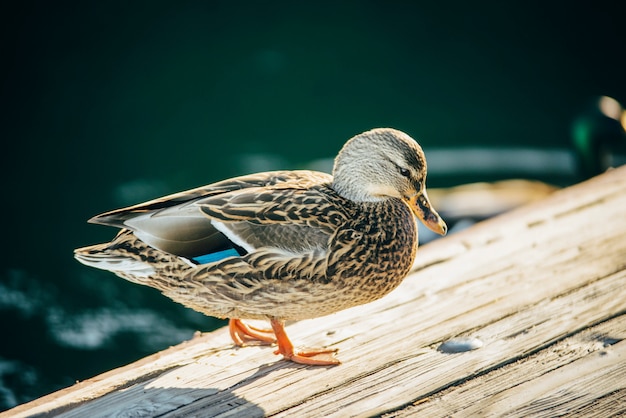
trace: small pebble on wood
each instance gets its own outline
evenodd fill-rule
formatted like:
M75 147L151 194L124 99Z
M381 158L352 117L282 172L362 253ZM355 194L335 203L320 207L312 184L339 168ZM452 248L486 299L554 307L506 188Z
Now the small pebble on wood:
M438 351L450 354L455 353L459 353L474 350L483 347L483 342L476 338L454 338L442 343L438 348Z

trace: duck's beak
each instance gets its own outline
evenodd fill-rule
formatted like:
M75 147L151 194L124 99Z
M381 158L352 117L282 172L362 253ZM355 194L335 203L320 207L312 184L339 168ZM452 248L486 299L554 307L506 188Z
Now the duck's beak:
M429 201L426 191L425 191L416 194L408 198L409 205L414 214L422 221L425 226L434 232L441 235L445 235L447 231L447 225L439 215L432 207Z

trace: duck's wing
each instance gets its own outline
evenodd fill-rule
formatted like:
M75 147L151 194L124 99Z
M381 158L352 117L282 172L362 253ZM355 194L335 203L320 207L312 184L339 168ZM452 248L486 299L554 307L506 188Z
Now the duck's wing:
M131 206L114 210L92 217L88 222L99 224L124 228L126 220L147 212L154 212L163 209L192 202L204 197L214 196L234 191L262 187L282 187L306 189L316 184L332 182L332 176L326 173L304 170L295 170L293 171L277 171L260 173L242 176L229 179L181 192L169 195Z
M272 187L254 188L227 193L202 199L197 202L202 212L212 221L212 225L236 244L250 252L262 247L280 249L293 253L297 253L317 248L326 250L329 238L348 216L345 205L348 204L332 190L326 182L305 188L287 188L285 184Z
M268 207L277 207L271 200L295 190L305 191L318 185L330 182L332 178L329 174L307 171L283 171L257 174L235 178L157 199L144 203L102 214L92 218L89 222L130 229L143 241L160 250L192 259L202 263L211 262L223 256L242 254L262 245L272 245L282 239L289 241L289 237L304 234L303 228L307 231L311 229L294 222L281 228L259 228L260 223L268 218L264 215ZM221 222L214 222L208 214L217 204L228 202L230 207L249 201L248 212L249 218L240 222L251 225L248 229L243 225L232 225L224 229ZM322 239L320 235L309 233L310 239L317 243ZM256 196L259 200L256 205L252 204L252 196ZM230 235L237 237L233 240Z

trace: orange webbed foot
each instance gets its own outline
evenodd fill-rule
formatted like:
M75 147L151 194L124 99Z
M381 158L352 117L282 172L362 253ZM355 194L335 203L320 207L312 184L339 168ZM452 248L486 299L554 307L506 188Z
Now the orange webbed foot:
M247 343L254 342L262 344L272 344L276 342L276 337L271 329L262 329L246 324L239 319L229 319L229 329L230 335L234 342L238 346L242 346Z
M289 339L284 328L284 322L276 319L272 319L271 324L275 334L278 347L274 354L282 354L285 359L301 364L312 365L339 365L340 361L333 355L339 350L335 349L304 349L299 351L295 350L293 345Z

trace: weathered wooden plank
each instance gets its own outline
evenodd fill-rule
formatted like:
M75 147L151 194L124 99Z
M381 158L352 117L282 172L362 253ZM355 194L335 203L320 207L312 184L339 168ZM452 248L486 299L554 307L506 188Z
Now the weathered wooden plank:
M584 412L585 416L608 416L612 413L626 410L626 381L614 377L626 374L626 313L577 333L532 355L442 391L430 397L417 400L416 404L387 415L385 417L434 416L557 416L575 411Z
M397 363L368 375L360 391L354 384L334 388L333 399L340 397L342 408L338 411L332 402L325 404L309 401L288 411L285 415L295 413L300 416L333 415L361 415L361 411L368 415L383 413L394 398L396 392L401 394L400 400L412 395L416 399L426 397L460 381L503 366L510 362L528 355L564 337L584 324L594 323L625 309L625 300L617 300L615 296L621 292L626 281L626 272L620 272L605 280L596 281L591 288L583 288L557 297L558 303L548 300L477 329L471 329L469 335L479 337L485 344L483 348L472 352L449 355L438 352L435 346L423 349L421 355L407 359L399 359ZM574 315L568 315L562 308L577 305L583 308ZM526 376L521 369L521 374L510 382L515 385ZM368 398L371 405L367 410L362 407ZM622 384L626 384L626 377L622 377ZM477 392L484 389L476 387Z
M326 317L289 325L288 331L293 340L304 345L338 346L343 364L338 367L307 367L277 360L269 347L232 348L224 330L206 335L123 368L105 374L8 412L16 416L63 413L62 416L242 416L285 415L312 416L368 416L393 411L398 415L424 411L466 414L453 402L442 402L461 395L478 401L473 412L479 413L487 403L514 414L540 412L538 400L547 399L551 408L563 401L562 409L597 405L612 413L625 410L623 404L608 401L626 386L626 374L612 355L624 356L621 342L610 347L612 354L605 357L580 350L567 363L532 361L591 327L608 326L607 335L622 335L626 297L626 167L555 194L545 200L481 224L421 248L414 271L396 291L377 302ZM456 336L478 337L484 344L483 348L466 353L446 354L436 350L441 342ZM499 388L494 380L483 397L481 382L501 375L507 379ZM533 381L541 382L530 396L514 388L520 385L534 388ZM566 384L578 376L587 386ZM596 380L598 373L609 373L600 385ZM530 370L514 366L526 360ZM575 364L584 366L577 376Z
M626 343L616 345L614 349L600 352L575 361L556 370L497 395L490 400L491 405L485 410L496 417L511 412L518 416L527 416L540 414L545 415L561 414L575 411L579 408L588 405L594 400L610 394L617 390L625 390L626 386L622 381L619 387L615 387L615 382L606 377L613 375L617 376L626 374ZM618 412L613 408L611 412Z

